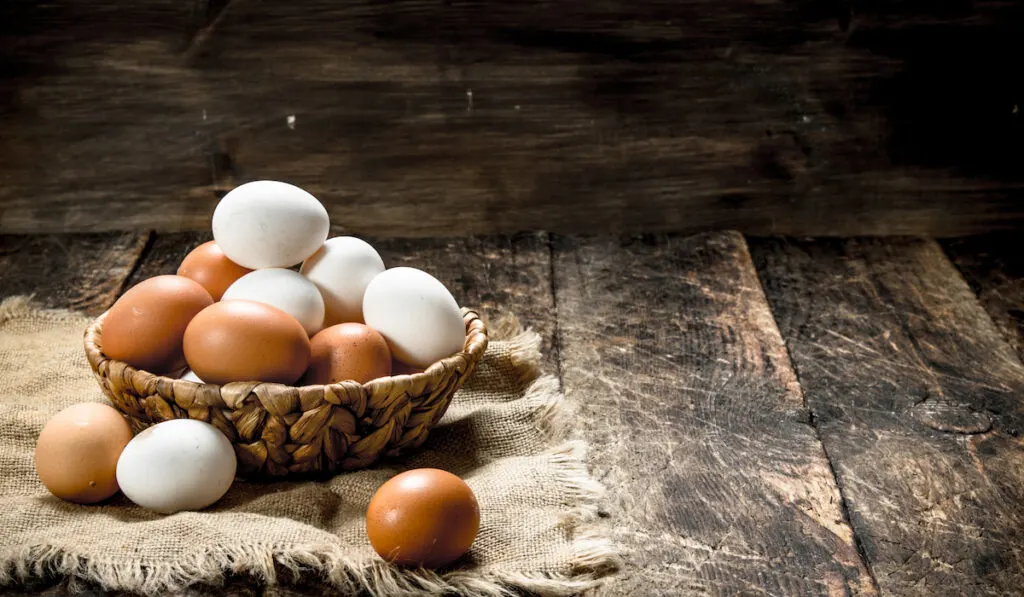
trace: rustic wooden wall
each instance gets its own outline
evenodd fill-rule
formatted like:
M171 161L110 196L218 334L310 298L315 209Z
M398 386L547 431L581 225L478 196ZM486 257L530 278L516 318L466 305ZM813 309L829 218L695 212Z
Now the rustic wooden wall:
M0 3L0 233L72 230L206 228L219 193L255 177L285 179L308 188L328 204L335 223L365 235L443 235L543 229L566 232L732 228L747 232L809 235L919 233L943 236L1019 226L1024 220L1024 64L1024 3L1001 0L522 0L309 0L302 2L246 0L5 0Z

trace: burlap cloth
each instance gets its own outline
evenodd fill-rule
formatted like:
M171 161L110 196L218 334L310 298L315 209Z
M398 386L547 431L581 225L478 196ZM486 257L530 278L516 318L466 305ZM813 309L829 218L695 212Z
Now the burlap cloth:
M49 417L72 403L104 400L85 359L82 340L87 318L79 314L35 309L22 297L0 305L0 587L31 578L52 575L86 580L106 588L157 594L197 584L220 584L227 575L251 575L268 584L314 578L349 594L368 592L375 595L503 595L519 589L542 595L570 595L595 585L617 565L613 548L595 523L601 486L588 476L581 442L564 439L573 417L553 377L539 375L539 336L528 331L493 330L494 342L426 444L413 455L321 482L236 483L221 501L207 511L161 516L136 507L120 495L100 506L77 506L50 496L38 480L32 463L35 440ZM481 509L481 530L470 552L449 569L436 572L404 571L383 563L370 548L364 532L364 512L375 489L399 471L419 467L439 467L463 477L477 494Z

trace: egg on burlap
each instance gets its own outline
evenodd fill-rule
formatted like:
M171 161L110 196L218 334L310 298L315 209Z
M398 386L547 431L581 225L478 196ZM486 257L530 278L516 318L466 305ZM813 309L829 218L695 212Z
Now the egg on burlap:
M107 499L117 492L116 466L121 453L132 437L131 429L122 414L110 406L100 403L79 403L64 409L52 417L43 428L37 441L34 455L36 470L40 480L50 493L64 500L84 504L94 503Z
M480 509L473 491L463 480L451 473L437 469L424 468L411 470L397 475L382 485L371 499L366 516L366 531L372 547L383 559L402 566L436 568L452 563L470 548L479 530L480 522Z
M232 485L237 467L236 455L230 441L220 430L206 422L189 419L176 419L162 422L143 430L126 445L116 467L116 477L124 495L137 505L152 511L165 514L203 509L218 501Z

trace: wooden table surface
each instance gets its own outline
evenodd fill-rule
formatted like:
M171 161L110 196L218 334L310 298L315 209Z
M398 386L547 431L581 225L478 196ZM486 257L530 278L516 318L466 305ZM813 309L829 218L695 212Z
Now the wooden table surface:
M715 595L886 595L955 596L1020 595L1024 584L1024 378L1024 259L1013 236L987 236L938 241L926 238L842 239L746 238L738 233L718 232L693 236L571 237L544 234L450 239L373 240L390 265L411 264L435 273L463 304L478 306L488 318L510 310L543 335L547 371L558 375L567 395L580 405L578 433L590 442L592 473L608 487L607 515L627 562L619 578L597 593L603 596ZM126 288L147 276L173 271L183 255L206 236L196 233L164 235L124 233L114 235L0 236L0 294L33 293L42 304L100 313ZM231 595L325 594L324 586L262 589L235 578L228 589ZM69 591L66 581L25 586L24 593L62 595ZM197 589L192 595L223 594L223 589Z

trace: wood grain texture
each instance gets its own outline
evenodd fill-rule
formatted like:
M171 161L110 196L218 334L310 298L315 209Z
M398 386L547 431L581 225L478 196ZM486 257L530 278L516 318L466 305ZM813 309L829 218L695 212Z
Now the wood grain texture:
M42 306L80 310L97 315L111 305L119 294L148 240L149 234L118 233L111 234L20 236L8 235L0 236L0 293L2 297L31 294Z
M809 408L837 474L856 532L880 588L885 594L913 596L1019 595L1024 579L1024 453L1018 434L1024 426L1024 367L1000 335L972 292L934 241L915 239L804 241L765 239L752 243L752 251L768 297L791 354Z
M152 239L143 252L136 266L124 285L125 290L149 278L159 275L176 274L178 268L185 256L199 245L213 239L211 232L196 231L165 234L154 234Z
M830 467L804 407L800 389L741 236L732 232L686 238L657 236L632 239L558 240L554 262L559 344L566 395L578 401L583 436L590 441L593 473L608 487L613 533L626 553L627 565L623 577L603 591L603 595L878 595L859 556Z
M949 239L941 244L966 280L1006 341L1017 353L1019 358L1024 359L1024 250L1020 234L988 234L965 238Z
M761 234L925 233L943 236L1021 225L1024 82L1016 74L1024 42L1018 34L1024 4L997 0L917 2L683 0L544 1L316 0L301 3L210 0L140 0L132 3L11 0L0 4L0 178L0 231L28 232L127 229L205 229L219 194L246 180L279 178L307 187L327 204L333 220L360 234L375 236L445 236L543 230L566 232L732 229Z

